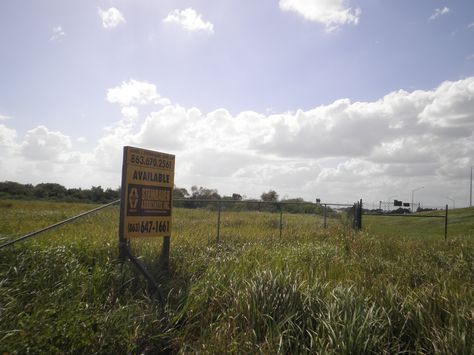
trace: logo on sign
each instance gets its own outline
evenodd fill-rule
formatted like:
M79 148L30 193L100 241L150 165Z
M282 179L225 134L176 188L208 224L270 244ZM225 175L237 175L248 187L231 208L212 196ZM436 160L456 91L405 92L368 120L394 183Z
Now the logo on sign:
M137 208L139 199L138 192L137 188L132 188L130 189L129 200L130 207L131 209L135 209Z

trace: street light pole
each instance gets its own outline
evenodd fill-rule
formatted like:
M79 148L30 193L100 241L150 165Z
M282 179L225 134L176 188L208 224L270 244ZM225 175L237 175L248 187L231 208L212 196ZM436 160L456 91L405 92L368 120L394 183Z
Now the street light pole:
M453 203L453 209L455 209L455 200L449 197L445 197L448 199L452 201Z
M411 205L412 213L414 212L414 194L415 192L424 188L424 186L420 186L422 187L419 187L415 189L412 190L412 201Z

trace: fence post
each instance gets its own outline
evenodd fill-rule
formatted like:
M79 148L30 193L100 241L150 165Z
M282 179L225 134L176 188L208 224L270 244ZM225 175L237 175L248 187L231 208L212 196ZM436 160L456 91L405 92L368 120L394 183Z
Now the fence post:
M357 229L357 208L358 202L356 203L354 203L352 209L352 216L353 218L352 223L352 227L353 229Z
M359 207L358 222L358 229L361 230L362 228L362 220L363 204L362 199L360 199Z
M447 236L448 224L448 204L446 204L445 213L445 240L447 240Z
M282 237L282 217L283 213L281 204L279 204L280 215L279 232L280 240Z
M324 222L323 227L326 228L327 228L327 204L325 204L324 207Z
M161 257L161 264L163 269L168 270L169 268L169 264L170 244L170 236L166 236L164 237L163 238L162 250Z
M216 240L218 244L220 240L220 227L221 211L221 203L219 200L218 205L218 212L217 229L217 238Z

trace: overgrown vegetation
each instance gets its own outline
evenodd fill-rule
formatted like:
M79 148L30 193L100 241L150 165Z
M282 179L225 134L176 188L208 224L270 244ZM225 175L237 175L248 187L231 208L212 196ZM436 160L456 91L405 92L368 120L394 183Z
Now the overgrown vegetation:
M117 261L117 234L118 208L112 208L37 238L0 251L0 351L8 353L155 353L160 352L203 353L425 353L472 354L474 346L474 248L472 223L474 208L452 212L453 227L447 243L436 233L438 225L424 233L426 220L407 219L371 217L364 232L355 232L345 227L341 220L331 219L327 229L321 229L321 219L312 215L285 214L283 236L279 238L277 213L224 211L221 221L221 243L215 244L216 214L210 210L175 209L171 254L171 269L166 274L157 269L160 240L134 240L132 246L160 282L167 300L164 309L148 292L144 281L129 263L122 266ZM0 201L0 238L20 234L92 207L87 205L15 201ZM418 230L417 234L404 234L410 229Z

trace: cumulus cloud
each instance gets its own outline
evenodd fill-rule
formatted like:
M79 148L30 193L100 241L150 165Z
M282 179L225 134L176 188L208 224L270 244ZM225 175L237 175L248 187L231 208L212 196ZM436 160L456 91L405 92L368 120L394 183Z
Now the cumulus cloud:
M15 130L7 127L6 125L0 124L0 152L7 153L11 153L12 150L16 148L17 144L16 143L16 139L17 135Z
M116 103L122 106L157 104L166 105L170 104L170 100L159 95L155 85L147 82L132 80L125 82L125 81L119 86L107 90L107 100L111 103Z
M60 132L49 131L45 126L39 126L28 131L21 146L21 152L24 157L31 160L42 161L50 161L54 162L60 160L65 160L65 156L70 150L72 146L70 138Z
M183 10L176 9L170 12L164 20L163 18L163 22L168 23L172 23L177 24L183 28L188 31L198 31L205 32L210 34L214 33L214 26L211 22L203 20L202 15L198 13L192 8L187 8Z
M434 20L440 17L449 13L450 11L450 9L449 8L445 6L446 7L440 8L435 9L434 13L429 17L429 20Z
M107 10L102 10L100 7L98 10L99 17L101 18L103 27L107 29L115 28L116 27L121 24L126 22L124 17L123 14L116 8L112 7Z
M233 115L225 108L206 113L196 108L186 108L176 104L162 106L155 85L132 80L108 91L108 100L121 108L122 118L114 126L107 129L91 152L72 152L70 136L40 126L31 130L19 141L16 132L4 124L0 125L0 149L8 149L17 155L8 166L27 166L23 176L32 176L32 171L41 171L37 176L48 176L61 183L55 176L66 176L82 186L98 185L115 187L119 184L123 145L132 145L171 153L177 156L176 185L188 187L194 184L218 189L222 193L238 192L254 198L271 188L276 189L281 196L302 197L311 200L317 197L338 202L349 202L359 198L379 200L395 191L402 195L413 186L426 186L418 196L423 197L426 204L434 204L447 195L453 196L462 205L469 169L474 163L474 77L457 81L445 81L432 90L394 91L377 100L366 102L353 102L348 99L342 99L304 111L270 114L246 111ZM21 171L10 168L7 173ZM30 164L41 164L38 168Z
M348 24L357 25L361 15L361 9L357 8L353 9L348 6L348 1L344 0L280 0L279 3L280 9L284 11L292 11L310 21L317 22L325 26L326 30L329 32L339 28L340 26Z
M55 42L59 42L63 40L66 36L66 33L62 27L63 26L57 26L52 29L52 34L49 39L49 41Z

